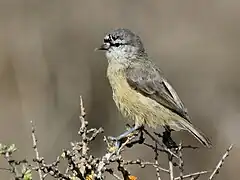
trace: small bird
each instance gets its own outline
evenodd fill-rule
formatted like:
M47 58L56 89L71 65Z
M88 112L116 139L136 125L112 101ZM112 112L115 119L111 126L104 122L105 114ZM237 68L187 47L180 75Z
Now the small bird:
M206 147L210 147L212 142L200 131L195 128L190 120L188 113L182 102L176 92L164 76L160 69L149 57L139 36L128 29L123 28L119 28L109 32L104 38L103 43L97 50L105 50L108 63L107 74L113 93L113 98L119 111L127 118L134 121L135 126L118 137L118 140L127 136L144 125L148 125L150 127L155 128L159 126L168 127L172 130L178 131L181 130L186 130L189 132Z

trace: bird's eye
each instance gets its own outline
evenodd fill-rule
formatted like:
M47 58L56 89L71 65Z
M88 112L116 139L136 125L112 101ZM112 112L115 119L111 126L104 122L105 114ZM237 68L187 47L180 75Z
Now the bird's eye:
M120 43L115 43L114 45L115 47L119 47L120 45Z

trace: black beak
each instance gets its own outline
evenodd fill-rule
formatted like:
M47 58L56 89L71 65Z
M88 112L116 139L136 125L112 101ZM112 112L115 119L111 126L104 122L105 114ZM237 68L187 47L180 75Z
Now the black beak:
M99 48L94 49L97 50L108 50L110 46L110 44L106 43L102 44Z

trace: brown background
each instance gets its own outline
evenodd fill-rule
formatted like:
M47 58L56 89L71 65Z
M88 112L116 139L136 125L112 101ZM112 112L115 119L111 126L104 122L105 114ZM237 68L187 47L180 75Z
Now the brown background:
M186 171L191 172L198 170L213 168L225 150L231 143L235 144L234 149L225 164L218 179L239 179L240 153L239 129L240 125L240 110L239 106L240 90L239 73L240 21L240 4L233 0L223 1L197 0L175 0L171 1L155 0L150 1L134 0L130 1L120 0L85 1L81 0L0 0L0 141L9 144L15 142L19 149L18 156L23 155L30 158L32 154L29 121L33 119L37 127L37 132L40 143L39 147L42 154L51 160L65 147L69 147L69 140L77 140L79 95L83 96L88 114L88 119L91 127L103 126L107 135L116 135L123 131L124 125L122 117L118 114L111 98L111 92L105 74L107 62L103 53L93 52L94 48L99 46L106 32L117 27L126 27L138 33L142 38L146 48L152 58L160 66L183 100L189 111L193 122L212 139L214 146L211 150L204 149L194 152L189 151L185 152ZM151 158L151 154L141 146L134 149L126 155L128 159L145 158ZM149 179L156 176L154 170L145 171L134 167L131 172L142 179ZM97 146L93 146L94 154L99 155L104 154L104 145L100 137L96 142ZM186 133L177 133L185 143L197 144L196 140ZM7 177L4 172L1 177Z

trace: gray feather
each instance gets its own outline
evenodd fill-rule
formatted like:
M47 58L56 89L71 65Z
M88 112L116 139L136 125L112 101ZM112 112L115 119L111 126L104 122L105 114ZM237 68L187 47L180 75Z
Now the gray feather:
M212 145L210 140L199 130L194 127L193 124L188 121L184 120L180 120L182 121L178 121L178 122L183 128L189 132L199 141L204 145L207 147L211 147Z
M126 73L127 81L132 88L133 88L142 94L154 100L169 109L176 113L180 116L189 121L189 117L185 108L182 102L175 91L172 87L167 81L164 77L159 68L156 66L150 61L146 61L142 64L139 60L134 62L127 68Z
M128 84L134 89L143 95L150 98L154 100L178 115L183 118L177 121L173 121L180 127L188 131L205 146L210 147L211 143L209 139L200 131L195 128L191 122L188 114L186 109L183 104L176 92L173 88L164 77L160 69L150 61L146 60L143 64L140 60L136 61L133 61L126 71L126 75Z

